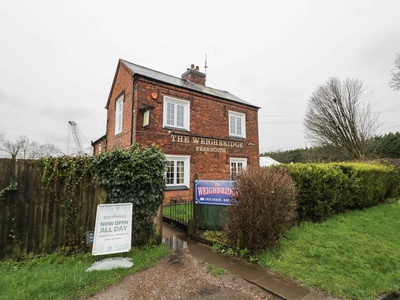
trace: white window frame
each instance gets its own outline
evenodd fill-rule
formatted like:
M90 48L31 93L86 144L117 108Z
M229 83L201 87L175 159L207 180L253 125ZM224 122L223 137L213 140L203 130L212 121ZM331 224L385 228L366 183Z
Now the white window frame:
M230 169L230 180L235 180L236 176L242 171L246 170L247 166L247 158L230 158L230 165L229 163ZM242 164L242 168L241 170L237 170L239 169L237 165ZM234 164L235 166L235 174L233 171L232 165Z
M182 130L190 131L190 102L188 101L176 99L168 96L164 96L163 101L163 128L174 128ZM178 117L178 107L183 108L183 124L179 124L177 117ZM172 121L168 116L168 109L169 105L173 106L173 110Z
M115 135L122 133L123 119L123 108L124 100L124 96L123 94L116 100L115 105Z
M236 137L246 138L246 114L237 112L233 111L229 111L229 136ZM240 126L238 126L238 122L240 119Z
M166 160L169 162L174 162L174 182L172 183L167 183L166 181L166 186L167 188L172 187L180 187L189 188L190 186L190 156L172 155L166 155ZM183 183L178 183L176 182L177 178L177 162L183 162L184 164L184 174ZM167 170L165 173L165 177L167 180Z

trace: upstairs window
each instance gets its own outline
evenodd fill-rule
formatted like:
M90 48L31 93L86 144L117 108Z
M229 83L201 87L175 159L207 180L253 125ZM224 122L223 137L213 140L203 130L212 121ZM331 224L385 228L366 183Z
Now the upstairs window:
M246 136L246 131L245 122L246 118L244 113L240 113L232 111L229 111L229 135L233 137L240 137L245 138Z
M167 188L180 187L189 188L190 166L190 156L184 156L166 155L167 163L167 169L165 174L166 186Z
M116 135L122 133L123 109L124 95L122 95L116 100L115 117L115 133Z
M164 97L163 122L163 128L173 128L185 130L190 131L190 102L188 101L180 100L165 96Z

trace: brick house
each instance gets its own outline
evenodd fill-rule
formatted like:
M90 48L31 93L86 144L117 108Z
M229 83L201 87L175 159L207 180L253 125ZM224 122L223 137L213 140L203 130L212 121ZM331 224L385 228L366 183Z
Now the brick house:
M149 69L120 59L116 71L106 106L107 116L106 135L93 143L94 154L116 147L129 148L131 144L136 142L142 145L151 146L154 142L165 153L169 163L166 174L165 202L173 198L193 199L193 178L205 180L228 180L233 178L240 170L252 165L259 166L258 115L259 108L227 92L205 86L206 76L193 65L184 72L180 78Z

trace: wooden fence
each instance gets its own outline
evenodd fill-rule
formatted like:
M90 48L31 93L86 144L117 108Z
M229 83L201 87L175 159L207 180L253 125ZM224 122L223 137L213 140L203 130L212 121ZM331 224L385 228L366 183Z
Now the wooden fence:
M23 160L0 159L0 259L7 258L20 258L30 255L36 255L56 251L70 251L74 249L83 249L85 245L85 232L94 230L97 204L105 203L106 194L90 176L85 177L77 188L76 211L72 217L67 218L65 204L54 196L56 191L43 188L41 180L42 176L41 168L37 161Z

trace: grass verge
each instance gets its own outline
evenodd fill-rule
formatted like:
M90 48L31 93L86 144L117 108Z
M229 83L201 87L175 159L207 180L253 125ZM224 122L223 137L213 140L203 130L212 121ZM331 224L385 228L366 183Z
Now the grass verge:
M298 227L291 230L280 241L279 246L260 255L259 260L260 265L264 266L277 273L297 280L308 286L348 299L374 299L383 294L390 292L400 293L400 202L379 206L362 211L357 211L335 216L323 223L305 223Z
M134 249L127 255L132 258L133 266L129 269L117 269L106 271L100 271L84 272L96 259L89 254L82 254L71 256L62 256L54 254L38 258L27 259L21 262L9 261L0 262L0 299L81 299L93 294L119 281L127 275L144 270L155 265L161 259L171 252L166 245L162 245L144 250Z

